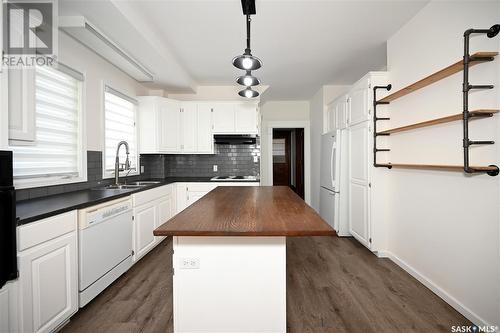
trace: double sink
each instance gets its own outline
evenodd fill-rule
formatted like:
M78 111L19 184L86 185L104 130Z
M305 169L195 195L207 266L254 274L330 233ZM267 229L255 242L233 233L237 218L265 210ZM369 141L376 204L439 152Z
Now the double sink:
M111 184L103 187L95 188L98 190L124 190L137 189L146 187L158 184L161 182L157 181L135 181L137 182L133 182L126 184Z

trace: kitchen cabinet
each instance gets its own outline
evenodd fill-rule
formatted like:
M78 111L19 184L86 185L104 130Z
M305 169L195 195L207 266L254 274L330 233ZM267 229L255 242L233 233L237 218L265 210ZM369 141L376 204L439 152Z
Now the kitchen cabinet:
M10 281L5 284L0 290L0 332L19 332L18 325L18 281Z
M347 95L343 95L330 103L327 107L327 121L326 132L335 131L339 129L346 129L348 121L348 116L347 112L348 108L348 100Z
M28 142L35 142L35 69L10 69L6 70L7 74L8 88L9 132L9 140Z
M235 133L235 105L232 103L214 103L212 109L213 107L213 133Z
M369 141L369 122L363 122L352 126L349 130L349 140L350 144L349 157L349 231L356 239L369 248L371 240L370 235L370 195L369 172Z
M355 84L348 94L348 101L349 99L348 107L349 123L352 125L365 121L369 120L370 115L371 111L369 105L368 99L369 93L369 89L371 86L368 80L363 80L356 84Z
M22 226L18 230L18 247L20 310L20 323L19 332L50 332L55 330L75 313L78 308L78 275L77 242L77 219L76 210Z
M213 105L213 132L216 134L258 134L258 116L257 105L253 103L246 103L239 102L235 103L218 103Z
M132 195L133 209L133 245L134 251L133 262L137 261L150 251L163 240L163 237L157 237L152 234L154 230L169 219L174 215L175 207L174 185L170 184L141 192Z
M214 189L219 186L260 186L260 182L193 182L188 183L176 183L176 194L177 198L176 213L178 213L197 201Z
M161 153L168 154L213 154L214 150L212 128L212 108L200 107L198 103L194 102L181 102L161 97L153 96L144 96L139 98L139 122L140 152L143 154Z

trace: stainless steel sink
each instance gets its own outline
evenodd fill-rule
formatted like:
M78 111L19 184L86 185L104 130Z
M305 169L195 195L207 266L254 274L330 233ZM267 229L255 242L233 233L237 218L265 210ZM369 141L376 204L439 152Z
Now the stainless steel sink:
M158 181L137 181L135 182L130 182L129 185L145 186L159 184L162 182Z
M106 189L135 189L140 188L146 186L146 185L127 184L119 185L118 185L117 185L114 184L103 187Z

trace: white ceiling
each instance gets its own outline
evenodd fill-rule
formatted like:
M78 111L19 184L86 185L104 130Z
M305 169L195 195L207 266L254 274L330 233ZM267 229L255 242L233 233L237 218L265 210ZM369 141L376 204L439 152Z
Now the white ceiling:
M380 70L386 66L386 40L415 15L429 1L369 1L257 0L257 15L252 17L252 53L263 61L264 66L253 74L270 87L265 94L265 100L292 100L309 99L324 84L351 84L369 70ZM158 86L163 85L171 89L188 90L196 85L231 84L241 72L231 65L232 58L245 50L245 21L239 0L201 1L146 0L76 1L66 0L61 11L65 14L78 12L86 16L97 26L112 36L122 47L130 52L158 75ZM132 27L123 28L123 19L128 20ZM106 8L103 12L103 3L107 3ZM153 58L150 49L155 49ZM156 56L162 61L153 61ZM179 78L178 84L171 81ZM118 13L105 12L113 10Z

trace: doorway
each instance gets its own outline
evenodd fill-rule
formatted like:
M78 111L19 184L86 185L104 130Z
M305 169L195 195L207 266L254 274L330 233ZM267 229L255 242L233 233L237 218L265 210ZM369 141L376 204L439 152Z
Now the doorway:
M273 186L288 186L304 200L304 128L273 128L272 145L273 169Z

